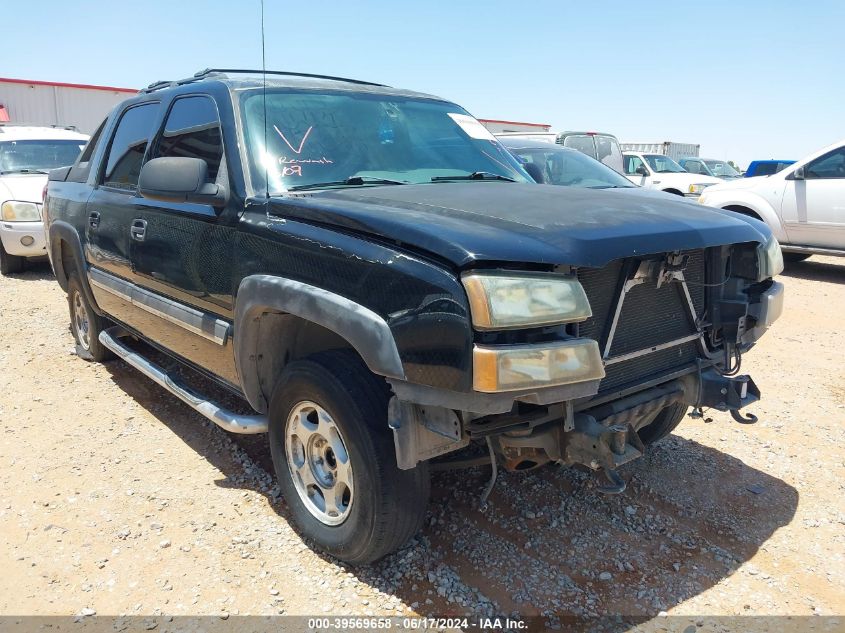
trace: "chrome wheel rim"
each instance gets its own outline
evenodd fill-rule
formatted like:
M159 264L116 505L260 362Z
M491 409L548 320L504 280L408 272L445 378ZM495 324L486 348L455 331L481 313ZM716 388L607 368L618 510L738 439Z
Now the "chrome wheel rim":
M322 523L332 526L341 525L349 515L354 498L353 472L346 444L332 417L325 409L310 401L304 401L295 405L288 416L285 429L285 450L288 467L298 495L309 512Z
M75 292L73 299L73 320L78 342L87 351L90 347L90 324L88 314L79 292Z

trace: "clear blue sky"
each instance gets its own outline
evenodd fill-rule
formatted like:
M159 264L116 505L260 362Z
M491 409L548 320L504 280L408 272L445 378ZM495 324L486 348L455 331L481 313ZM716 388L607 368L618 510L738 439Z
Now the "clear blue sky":
M797 158L845 136L845 3L840 0L695 2L469 1L265 1L267 68L350 76L436 94L459 103L478 117L550 123L557 129L598 129L614 133L623 141L675 141L700 143L703 155L746 163L753 158ZM208 66L260 68L260 1L145 0L138 2L47 1L16 2L5 14L0 76L141 88L154 80L182 78Z

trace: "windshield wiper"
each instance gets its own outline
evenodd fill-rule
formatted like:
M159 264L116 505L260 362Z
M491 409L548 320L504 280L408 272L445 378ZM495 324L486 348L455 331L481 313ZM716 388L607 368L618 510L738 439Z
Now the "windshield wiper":
M456 180L498 180L510 182L516 182L515 179L490 172L482 171L477 171L466 175L446 176L436 176L431 178L432 182Z
M26 174L46 174L49 172L37 169L22 168L18 169L4 170L0 171L0 175L4 175L21 173Z
M587 188L596 189L603 189L624 188L636 188L632 185L599 185L597 186L592 186Z
M313 183L290 187L289 186L288 191L298 191L331 187L351 186L374 185L405 185L410 183L402 181L365 176L352 176L344 180Z

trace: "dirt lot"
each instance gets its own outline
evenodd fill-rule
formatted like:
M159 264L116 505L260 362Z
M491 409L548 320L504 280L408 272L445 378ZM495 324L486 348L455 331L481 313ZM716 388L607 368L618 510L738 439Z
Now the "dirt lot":
M845 614L845 373L842 360L845 329L845 260L818 257L790 267L783 279L788 291L786 314L743 363L763 391L756 426L740 426L724 414L714 413L711 421L687 419L674 436L622 471L631 484L623 496L601 496L589 475L556 467L501 478L486 513L476 507L487 473L483 469L436 474L427 526L409 546L376 565L353 570L311 551L288 524L288 512L271 479L265 439L228 436L121 362L90 364L73 355L65 298L46 266L0 282L0 313L5 332L0 345L0 614L310 614L442 615L451 613L588 614Z

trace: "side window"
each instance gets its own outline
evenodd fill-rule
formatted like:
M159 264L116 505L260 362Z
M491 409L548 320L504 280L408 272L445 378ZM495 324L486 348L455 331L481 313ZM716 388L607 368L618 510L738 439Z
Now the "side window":
M684 162L682 166L687 171L691 173L700 174L704 172L699 161L690 160Z
M577 150L598 160L594 141L592 136L582 135L572 135L564 138L563 145Z
M123 113L119 122L111 143L102 180L103 185L132 191L136 189L143 158L158 111L159 103L150 103L133 107Z
M637 169L643 165L643 161L639 157L635 156L625 156L625 173L629 175L637 175Z
M91 169L90 161L102 135L103 130L108 119L102 121L83 149L79 157L68 174L67 181L72 182L86 182Z
M220 123L214 100L203 96L181 97L175 101L168 115L164 130L151 157L186 157L204 159L208 165L208 175L210 182L216 180L223 155L222 135Z
M835 150L819 158L808 164L805 171L807 179L838 179L845 178L845 147Z

